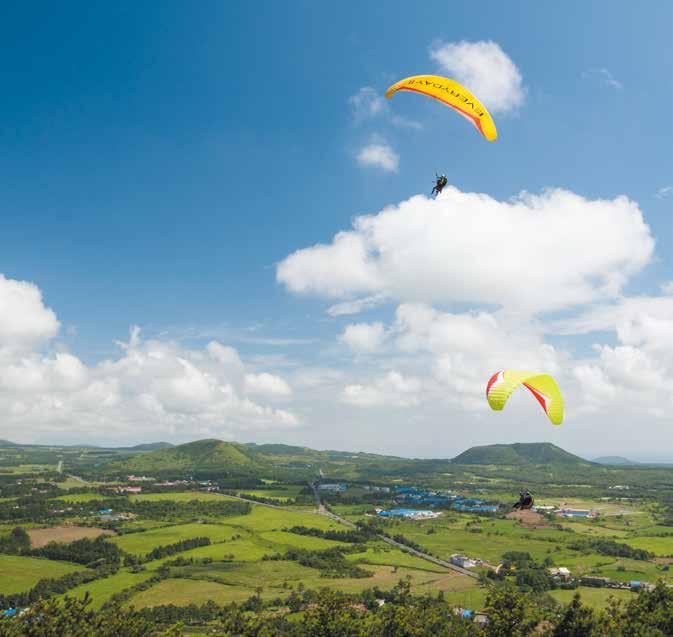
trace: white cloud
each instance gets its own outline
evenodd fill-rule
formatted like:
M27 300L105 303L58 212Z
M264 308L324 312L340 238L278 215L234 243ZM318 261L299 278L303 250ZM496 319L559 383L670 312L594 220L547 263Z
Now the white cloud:
M67 436L78 441L89 440L101 444L162 437L232 436L241 432L298 426L299 418L292 412L253 402L244 394L248 392L268 397L290 397L291 389L284 379L267 372L249 373L235 350L212 340L204 349L187 349L173 342L154 339L143 341L138 327L132 328L128 342L119 343L120 355L89 366L73 354L54 347L50 341L58 334L58 322L53 311L44 307L39 289L32 284L0 277L0 399L0 437L24 440Z
M606 68L593 68L585 71L581 74L583 79L596 79L606 86L619 90L623 89L623 84L613 77L612 73Z
M663 283L661 286L662 293L668 295L673 295L673 280Z
M330 316L335 317L339 316L357 314L373 308L385 303L387 299L384 295L374 295L359 299L347 301L330 306L325 312Z
M523 104L525 93L521 72L498 44L492 41L481 41L473 42L461 41L459 42L439 43L431 48L430 55L450 77L465 85L490 110L495 113L507 113L515 110Z
M380 142L373 142L362 148L357 155L357 160L361 165L377 167L386 172L397 173L399 166L399 156L389 144Z
M558 333L566 335L588 334L595 332L615 332L620 342L625 345L643 347L649 350L667 350L673 352L673 296L643 297L622 298L617 303L606 305L597 305L581 313L575 317L554 323L551 329Z
M395 371L389 371L386 375L376 380L371 384L354 384L346 386L342 393L342 401L351 405L362 407L376 407L383 406L410 407L418 404L418 394L422 388L419 380L414 378L406 378L401 374Z
M388 111L388 105L384 97L377 92L374 88L366 86L359 89L358 93L349 98L349 103L353 111L354 116L357 121L360 121L380 115Z
M351 107L355 121L359 123L369 120L384 117L387 122L399 128L405 128L419 130L423 128L420 123L392 113L390 106L384 96L375 89L369 86L360 88L358 92L349 98L349 103Z
M0 274L0 349L20 350L33 348L54 337L58 332L60 325L53 311L44 305L41 292L34 284L28 282L9 279Z
M380 349L385 339L385 328L381 322L371 323L372 324L362 323L348 325L340 337L341 341L349 346L354 351L360 353L373 353Z
M288 397L292 395L292 390L289 384L284 379L279 376L267 373L262 373L258 374L245 374L245 390L250 393L257 394L271 398L276 397Z
M659 199L665 199L673 195L673 186L668 185L670 186L665 186L658 189L656 194L655 197Z
M420 195L374 214L355 218L352 230L338 233L330 245L321 244L292 253L277 267L277 279L291 291L348 301L360 295L381 295L404 302L463 302L495 305L526 313L556 310L616 297L628 279L650 261L655 244L637 204L622 196L609 200L590 200L566 190L549 190L537 196L525 193L506 203L478 193L464 193L449 185L436 201Z

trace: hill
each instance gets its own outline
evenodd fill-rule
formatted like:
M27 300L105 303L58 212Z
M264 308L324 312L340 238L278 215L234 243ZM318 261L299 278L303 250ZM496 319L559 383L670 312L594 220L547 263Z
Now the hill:
M587 467L593 464L550 443L516 443L514 444L499 444L473 447L458 455L452 460L452 464L471 465L561 465L565 467L578 466Z
M175 446L173 444L166 442L158 442L154 443L150 443L140 444L133 446L129 447L125 447L113 448L114 451L127 452L147 452L159 450L164 449L172 448Z
M634 466L640 463L631 460L624 457L618 456L607 456L603 457L600 457L593 460L594 463L605 465L622 466Z
M139 454L124 460L113 462L107 465L108 469L124 472L156 473L173 471L184 472L215 470L229 471L233 473L249 473L259 469L259 464L252 457L244 445L212 439L206 439L172 447Z

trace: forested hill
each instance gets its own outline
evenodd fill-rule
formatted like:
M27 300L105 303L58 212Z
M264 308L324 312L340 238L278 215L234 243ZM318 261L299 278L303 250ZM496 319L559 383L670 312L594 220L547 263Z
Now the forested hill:
M574 466L589 467L593 464L550 443L516 443L512 444L500 444L472 447L451 460L453 464L470 465L508 465L512 466L529 465L549 465L569 467Z
M209 470L225 470L237 473L254 473L263 468L251 456L248 450L244 445L212 439L207 439L139 454L123 460L110 463L107 468L132 473L139 473L177 471L187 472Z

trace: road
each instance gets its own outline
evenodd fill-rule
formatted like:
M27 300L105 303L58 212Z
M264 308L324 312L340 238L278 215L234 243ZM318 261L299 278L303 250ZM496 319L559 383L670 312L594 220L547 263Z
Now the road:
M447 561L439 559L398 542L387 536L377 533L377 537L384 542L401 550L415 556L435 564L475 579L479 579L479 574L473 572L453 564ZM325 516L339 523L352 528L357 528L355 524L327 510L322 503L317 489L314 483L309 483L314 493L318 514Z

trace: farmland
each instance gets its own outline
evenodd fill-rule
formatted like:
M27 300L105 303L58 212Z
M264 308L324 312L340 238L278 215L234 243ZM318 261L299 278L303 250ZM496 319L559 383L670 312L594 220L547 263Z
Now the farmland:
M488 594L504 580L528 590L516 571L494 571L508 555L523 556L538 573L563 565L576 577L608 578L615 586L673 580L666 557L673 554L673 533L663 512L667 510L648 497L611 498L593 487L581 496L562 494L558 475L551 486L538 486L539 500L599 512L596 518L563 518L534 514L508 515L512 494L506 490L509 469L492 464L430 475L426 488L451 489L462 496L506 504L490 516L443 507L435 519L380 518L373 509L409 505L394 490L412 481L391 477L385 489L356 484L339 493L322 492L323 503L357 530L319 512L309 482L236 478L232 483L185 479L181 472L169 477L181 479L175 488L143 482L140 493L116 494L117 486L127 484L123 475L88 475L86 481L46 483L37 497L30 489L30 480L42 480L51 464L22 462L20 477L5 480L21 481L0 504L7 518L0 526L0 540L10 553L0 555L4 574L0 595L25 593L45 578L64 578L68 596L80 599L88 594L94 609L104 609L113 602L127 608L189 607L209 603L221 608L232 602L273 606L289 596L322 590L357 596L374 589L381 595L405 582L411 595L426 595L450 605L478 609L484 608ZM580 586L579 591L590 607L603 608L611 595L624 601L637 597L631 590ZM478 560L479 580L429 560L428 555L448 562L455 553ZM25 556L52 539L76 548L58 552L58 560ZM259 454L250 463L242 459L244 447L230 453L218 445L217 457L232 458L245 467L259 466ZM30 542L23 555L9 542L18 527L26 532ZM567 603L574 594L545 579L551 598ZM381 532L426 554L425 559L382 541ZM356 471L349 458L331 458L331 466L348 467L348 475ZM164 467L173 456L161 450L151 466ZM77 543L81 538L94 538L103 532L110 534L97 544ZM207 453L208 445L199 445L199 454ZM138 455L133 466L143 469Z
M64 562L28 557L9 555L0 555L0 572L1 576L0 591L3 595L26 591L32 587L41 579L46 576L57 577L83 569L81 566Z

